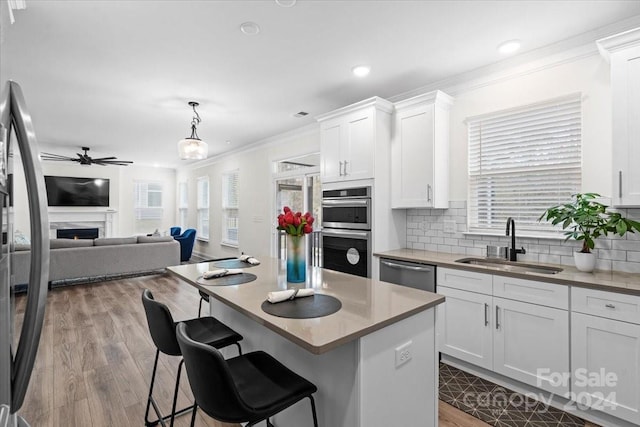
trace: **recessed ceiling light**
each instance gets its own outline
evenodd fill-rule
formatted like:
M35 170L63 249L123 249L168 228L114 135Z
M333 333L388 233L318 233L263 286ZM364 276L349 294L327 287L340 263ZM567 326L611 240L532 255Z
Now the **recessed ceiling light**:
M226 144L229 145L231 144L231 141L230 140L226 140Z
M279 6L288 8L292 7L296 4L297 0L275 0L276 4L280 5Z
M498 46L498 51L502 54L510 54L514 53L520 49L521 43L519 40L510 40L502 43Z
M240 29L244 34L249 35L255 35L259 33L260 31L260 27L254 22L245 22L240 25Z
M370 72L370 67L362 65L354 67L352 69L353 74L358 77L363 77L367 76Z

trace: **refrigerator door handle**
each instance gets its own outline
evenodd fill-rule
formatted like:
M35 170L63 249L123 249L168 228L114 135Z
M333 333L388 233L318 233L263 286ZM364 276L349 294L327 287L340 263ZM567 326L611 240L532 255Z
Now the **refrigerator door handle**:
M34 365L43 324L48 289L49 267L49 239L46 189L39 158L39 152L31 117L27 110L21 88L16 82L8 81L8 103L3 110L1 120L9 132L12 124L17 138L17 143L22 159L30 213L31 242L31 260L27 300L22 328L13 364L13 372L11 412L16 413L22 406Z

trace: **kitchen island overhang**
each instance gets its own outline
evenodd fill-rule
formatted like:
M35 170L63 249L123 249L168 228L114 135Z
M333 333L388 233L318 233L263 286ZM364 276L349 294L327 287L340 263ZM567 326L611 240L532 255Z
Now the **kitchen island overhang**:
M435 328L435 307L445 300L440 295L314 267L309 268L306 284L287 285L282 261L262 257L262 264L246 270L257 276L255 281L233 286L214 286L215 280L201 279L204 272L215 268L215 264L207 263L182 265L168 268L169 272L210 296L211 314L244 335L243 347L245 351L260 350L267 351L286 365L318 386L317 400L320 426L382 426L411 424L429 426L437 425L437 359ZM316 293L334 296L342 302L342 309L328 316L309 319L290 319L273 316L262 311L261 306L270 291L284 290L296 287L313 288ZM273 418L281 425L303 426L309 424L307 407L300 403ZM235 356L230 351L226 357Z

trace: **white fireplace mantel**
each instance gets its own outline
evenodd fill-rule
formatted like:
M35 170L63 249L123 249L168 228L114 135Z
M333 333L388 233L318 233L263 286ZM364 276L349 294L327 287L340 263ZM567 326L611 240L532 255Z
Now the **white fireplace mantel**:
M114 231L115 217L118 211L109 209L105 210L88 210L66 209L54 209L50 208L48 212L49 222L50 238L56 238L56 229L71 228L79 228L92 227L99 228L99 237L113 237Z

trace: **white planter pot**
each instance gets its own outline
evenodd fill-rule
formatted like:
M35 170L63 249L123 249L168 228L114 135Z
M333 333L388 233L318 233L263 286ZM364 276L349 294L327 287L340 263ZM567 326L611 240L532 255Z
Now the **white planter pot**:
M595 268L596 261L596 257L594 253L584 253L577 251L574 254L574 259L576 267L579 271L588 272L592 272Z

